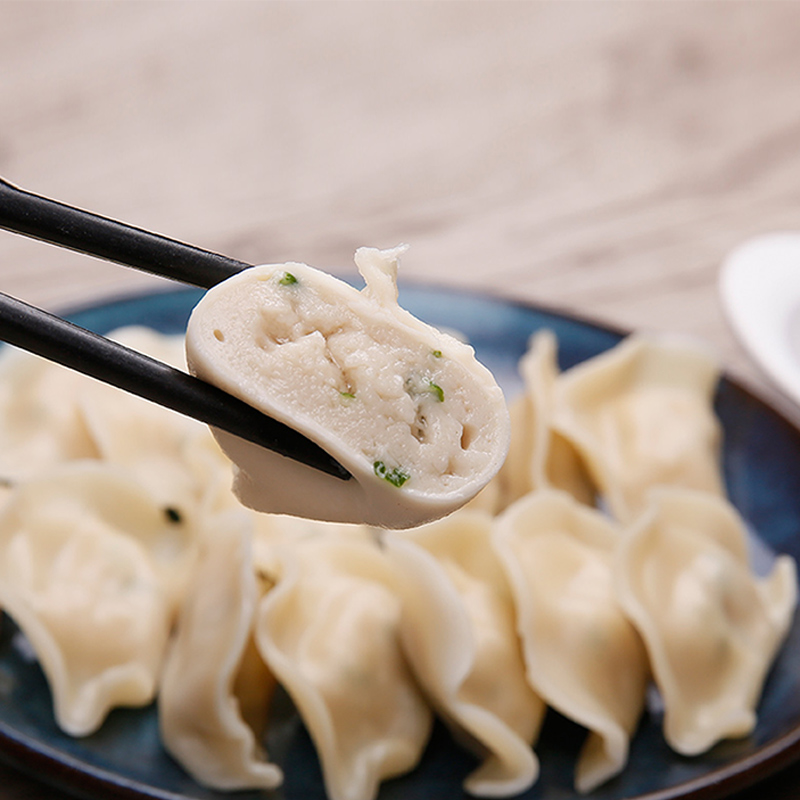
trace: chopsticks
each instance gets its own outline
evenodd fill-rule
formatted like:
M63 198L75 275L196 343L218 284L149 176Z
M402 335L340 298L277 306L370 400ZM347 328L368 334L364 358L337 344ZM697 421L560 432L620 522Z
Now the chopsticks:
M251 265L110 219L27 192L0 178L0 228L103 259L203 288L209 288Z
M352 477L332 456L297 431L273 419L222 390L163 363L0 292L0 339L50 360L228 432L341 479ZM0 178L0 228L36 239L207 289L251 265L24 191Z

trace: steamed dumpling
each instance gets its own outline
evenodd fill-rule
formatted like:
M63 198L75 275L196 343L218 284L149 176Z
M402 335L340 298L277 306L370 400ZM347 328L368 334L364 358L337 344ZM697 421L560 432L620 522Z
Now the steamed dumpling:
M797 588L796 565L789 556L778 556L770 574L760 579L752 573L748 562L747 535L736 509L721 498L690 490L664 489L653 491L651 507L625 537L617 572L620 601L645 641L664 706L664 734L670 746L686 756L702 753L723 738L745 736L756 726L756 708L766 673L789 627L795 609Z
M585 460L592 476L612 513L622 522L631 522L645 505L648 490L655 485L681 486L720 494L724 492L720 470L720 452L721 426L713 411L713 395L719 376L718 363L700 348L681 340L633 335L611 350L574 367L562 375L557 385L555 423L558 430L574 444Z
M401 605L390 566L373 540L364 538L359 531L338 535L333 530L324 535L308 535L286 550L285 563L273 568L278 583L261 602L256 624L256 643L269 668L290 695L316 747L329 800L370 800L376 796L382 780L410 771L418 763L431 731L432 715L410 671L402 651L399 632Z
M82 736L95 732L113 706L144 706L153 699L174 612L175 595L168 581L169 571L181 560L180 533L148 494L122 474L96 463L80 462L17 486L0 516L0 605L19 625L35 651L51 687L57 723L69 735Z
M214 433L237 467L235 490L244 504L260 510L342 522L361 522L394 528L412 527L451 512L474 497L499 469L508 449L509 423L503 395L489 371L477 362L470 347L416 319L397 305L396 268L402 248L386 251L361 248L355 260L368 285L362 291L300 263L250 268L211 289L194 310L187 331L186 347L190 371L303 433L336 458L355 477L345 482L219 431Z
M261 595L252 558L252 530L248 515L242 512L228 512L210 520L202 541L202 553L178 618L177 631L167 659L159 693L159 718L161 737L165 747L198 782L215 789L230 790L277 787L282 781L281 769L269 762L259 742L265 722L270 698L276 682L256 651L253 638L253 627L257 603Z
M495 542L509 576L516 603L519 628L530 684L549 705L590 731L576 768L575 785L579 792L588 792L620 772L627 762L629 742L643 710L648 673L647 657L640 638L616 600L612 567L621 532L598 511L582 505L565 493L545 490L527 496L508 508L496 522Z
M403 599L402 639L414 672L434 706L478 756L482 764L465 779L464 789L473 795L489 797L516 795L528 789L538 777L539 765L532 748L544 717L545 705L528 685L520 644L516 634L514 604L505 574L491 543L492 519L484 513L463 511L405 534L386 534L387 554L396 572Z

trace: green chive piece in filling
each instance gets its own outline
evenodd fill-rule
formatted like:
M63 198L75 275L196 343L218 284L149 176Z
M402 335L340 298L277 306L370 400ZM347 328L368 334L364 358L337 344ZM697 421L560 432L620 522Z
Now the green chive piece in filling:
M436 397L438 402L444 402L444 392L442 388L431 380L428 380L428 388L430 392Z
M280 277L279 284L286 286L297 284L299 280L293 274L289 272L285 272L281 279Z
M402 486L410 477L409 473L399 466L389 470L383 461L375 461L373 465L374 471L377 476L385 480L398 488Z
M416 375L412 375L407 378L405 382L405 388L408 394L413 397L417 397L428 394L434 396L438 402L444 402L444 390L430 378L425 378Z

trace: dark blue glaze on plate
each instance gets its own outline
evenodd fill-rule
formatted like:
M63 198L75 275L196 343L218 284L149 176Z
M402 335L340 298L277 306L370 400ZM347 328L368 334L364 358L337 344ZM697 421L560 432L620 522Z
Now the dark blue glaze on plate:
M208 800L234 797L243 800L326 800L319 765L309 738L285 695L278 694L266 743L270 753L286 772L285 786L274 792L219 793L200 787L161 749L155 708L113 711L99 732L83 739L72 739L59 731L53 718L49 689L37 664L28 656L12 621L4 616L0 622L0 757L38 778L85 798L169 798L173 800ZM664 742L657 717L645 717L632 743L629 763L623 774L587 797L597 800L712 800L748 786L800 756L800 620L796 619L787 641L769 676L759 709L759 723L747 739L723 743L701 758L684 758L673 753ZM725 430L724 469L730 497L768 548L800 558L800 434L789 422L734 382L722 380L715 405ZM516 366L533 331L550 327L558 336L562 369L614 346L623 333L557 312L449 289L406 286L401 289L401 303L423 320L464 333L510 397L522 389ZM409 775L384 783L379 800L462 800L461 780L475 766L472 758L454 744L442 726L437 726L419 768ZM166 333L183 332L190 310L202 294L196 290L183 290L109 302L71 314L72 320L103 334L122 325L143 324ZM537 749L543 768L538 784L522 796L528 800L563 800L577 796L572 789L573 764L584 735L578 727L551 713Z

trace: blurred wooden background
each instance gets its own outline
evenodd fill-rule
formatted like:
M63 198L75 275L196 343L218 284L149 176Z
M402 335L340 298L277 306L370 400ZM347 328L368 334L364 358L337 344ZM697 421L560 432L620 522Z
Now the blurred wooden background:
M408 278L470 286L552 304L625 326L687 331L712 341L731 367L757 380L723 321L715 287L719 264L729 250L751 234L800 226L800 4L789 2L421 2L417 3L119 2L34 2L0 2L0 174L26 188L253 262L295 259L337 271L349 269L356 246L411 243L402 272ZM0 236L1 289L54 309L150 283L141 275L4 234Z
M441 284L466 286L552 305L625 327L681 331L701 337L716 347L731 370L781 404L730 334L717 297L717 274L726 252L754 233L800 228L800 2L238 2L0 2L0 176L34 191L253 262L299 260L337 272L349 271L356 246L410 243L401 276ZM7 234L0 234L0 290L53 309L155 285L158 280ZM0 798L39 797L42 789L0 768ZM796 797L799 777L767 791L773 797Z

